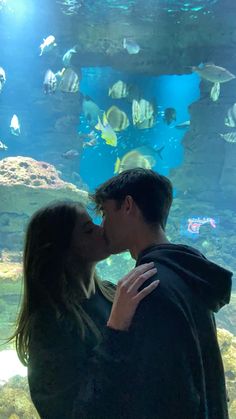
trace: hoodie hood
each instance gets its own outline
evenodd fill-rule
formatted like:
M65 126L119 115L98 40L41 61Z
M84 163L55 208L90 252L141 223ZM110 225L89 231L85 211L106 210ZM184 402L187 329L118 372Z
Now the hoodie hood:
M154 245L147 248L140 253L137 260L137 265L149 262L155 260L156 262L166 266L172 270L184 280L204 301L208 308L215 312L219 311L221 307L229 303L230 299L232 283L232 273L224 268L210 261L202 254L197 250L191 247L183 245L167 244L162 244L158 245Z

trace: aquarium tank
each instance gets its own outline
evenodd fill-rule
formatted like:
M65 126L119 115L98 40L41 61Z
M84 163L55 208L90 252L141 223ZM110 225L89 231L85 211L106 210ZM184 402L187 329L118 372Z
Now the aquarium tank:
M234 272L236 268L236 36L235 3L231 0L0 0L0 275L0 419L37 419L38 415L31 401L27 381L27 370L18 359L13 342L6 342L13 331L22 296L22 259L25 230L30 217L38 209L51 201L69 199L87 204L89 193L108 178L127 169L137 167L150 168L171 179L174 189L174 198L167 226L168 239L174 243L182 243L195 247L212 261ZM231 419L236 419L236 287L233 281L231 301L216 316L219 343L223 358ZM128 252L109 257L98 265L99 276L115 283L134 266L135 262ZM102 221L88 208L96 223Z

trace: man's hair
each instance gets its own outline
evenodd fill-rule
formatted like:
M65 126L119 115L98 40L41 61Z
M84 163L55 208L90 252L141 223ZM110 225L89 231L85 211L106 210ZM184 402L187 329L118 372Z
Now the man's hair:
M157 173L152 170L140 168L136 168L134 169L126 170L108 180L98 187L95 192L91 197L94 202L97 212L100 212L105 201L111 199L117 201L118 206L120 206L127 195L131 196L140 210L146 222L150 224L159 224L164 230L173 198L173 189L170 180L164 176Z

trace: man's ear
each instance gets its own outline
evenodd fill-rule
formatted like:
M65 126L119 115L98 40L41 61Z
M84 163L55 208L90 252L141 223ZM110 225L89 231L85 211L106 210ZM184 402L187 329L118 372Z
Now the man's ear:
M133 196L128 195L125 197L124 204L124 209L127 214L128 214L132 213L135 208L135 206L136 206L134 201L132 197Z

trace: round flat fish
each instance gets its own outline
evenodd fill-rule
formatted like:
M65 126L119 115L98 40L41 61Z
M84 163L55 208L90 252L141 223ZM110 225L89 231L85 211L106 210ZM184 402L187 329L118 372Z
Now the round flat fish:
M114 130L115 131L121 131L125 129L130 125L129 120L125 112L121 110L117 107L116 106L112 106L106 113L107 119L109 123Z
M146 169L150 169L154 166L156 162L154 158L153 157L148 155L144 155L138 151L139 150L134 149L123 156L117 168L117 172L119 173L125 170L132 169L132 168L141 167Z
M70 93L74 93L78 92L79 88L79 80L80 80L76 72L70 68L67 68L63 71L61 80L59 85L59 89L64 92Z

